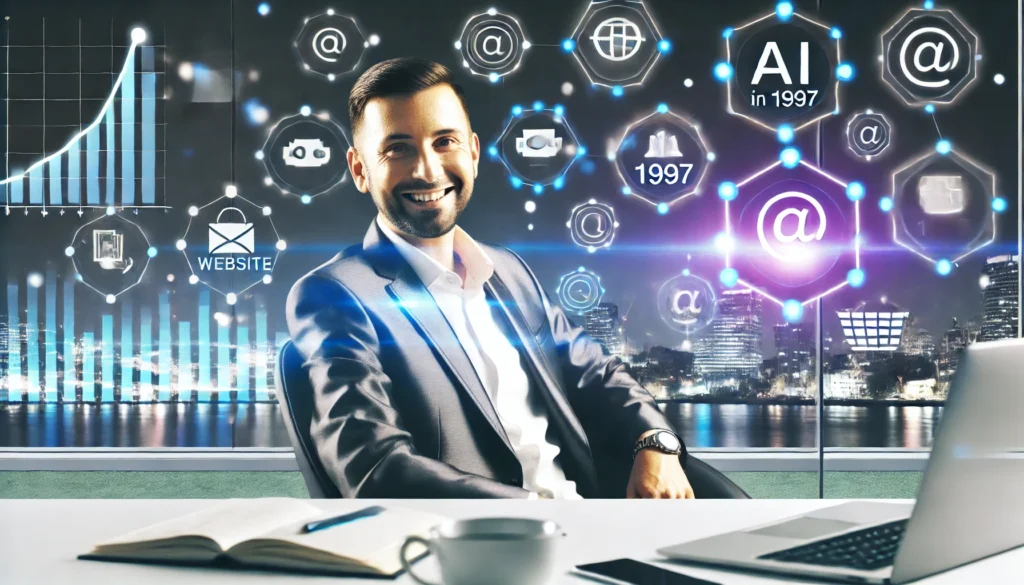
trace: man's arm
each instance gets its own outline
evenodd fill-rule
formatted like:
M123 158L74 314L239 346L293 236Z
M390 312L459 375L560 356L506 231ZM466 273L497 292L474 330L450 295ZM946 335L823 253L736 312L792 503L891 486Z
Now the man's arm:
M449 465L417 453L410 433L404 428L399 414L392 406L391 393L398 391L384 372L378 359L380 348L376 332L365 310L352 293L336 280L314 274L303 278L292 288L287 301L287 317L289 332L307 366L315 401L311 433L323 464L344 497L469 498L492 497L527 497L529 493L524 489L461 471Z

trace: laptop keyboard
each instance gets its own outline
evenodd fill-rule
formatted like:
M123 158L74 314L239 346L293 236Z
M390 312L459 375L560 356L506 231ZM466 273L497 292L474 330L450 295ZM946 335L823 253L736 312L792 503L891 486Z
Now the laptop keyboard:
M760 556L758 559L848 568L871 571L892 565L907 523L907 519L878 525L826 539Z

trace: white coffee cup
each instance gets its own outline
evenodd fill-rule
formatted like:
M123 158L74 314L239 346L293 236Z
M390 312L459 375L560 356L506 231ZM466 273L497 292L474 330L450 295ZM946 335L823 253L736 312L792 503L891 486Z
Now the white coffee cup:
M408 555L411 548L425 546L437 559L444 585L545 585L564 569L558 561L558 548L565 535L557 524L551 521L520 518L482 518L465 520L452 520L431 528L427 539L411 535L403 545L400 554L403 567L415 581L423 585L441 585L423 579L414 572Z

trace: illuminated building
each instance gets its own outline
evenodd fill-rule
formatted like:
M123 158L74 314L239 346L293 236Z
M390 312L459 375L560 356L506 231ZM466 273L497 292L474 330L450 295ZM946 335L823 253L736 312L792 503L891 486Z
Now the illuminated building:
M958 367L961 356L969 342L969 334L967 330L960 326L957 319L953 317L951 328L946 330L943 334L941 345L939 349L938 372L940 382L949 382Z
M696 369L708 379L722 382L730 379L738 381L756 377L762 362L761 344L762 332L762 299L750 289L725 291L718 302L718 313L698 346L696 354Z
M989 257L983 269L980 281L983 313L978 341L986 341L1017 337L1019 310L1019 256L1002 255L1004 256Z
M778 359L777 374L793 378L798 378L811 369L812 357L814 351L813 326L798 323L776 325L774 329L775 345Z
M611 355L623 355L623 344L619 329L619 317L618 306L613 303L600 303L599 305L585 314L585 329L590 336L601 343Z

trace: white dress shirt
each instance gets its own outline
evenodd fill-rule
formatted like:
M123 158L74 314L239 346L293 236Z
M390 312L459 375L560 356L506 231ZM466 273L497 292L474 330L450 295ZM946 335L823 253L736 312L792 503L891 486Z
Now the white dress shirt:
M455 260L465 268L465 281L394 232L377 216L377 224L421 279L449 323L489 395L523 471L523 487L543 497L580 499L575 483L567 479L562 468L555 460L561 448L547 440L548 417L540 396L531 396L530 380L521 363L519 353L495 321L483 288L484 283L493 275L493 263L482 248L460 227L454 227L454 244Z

